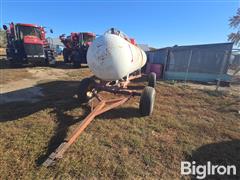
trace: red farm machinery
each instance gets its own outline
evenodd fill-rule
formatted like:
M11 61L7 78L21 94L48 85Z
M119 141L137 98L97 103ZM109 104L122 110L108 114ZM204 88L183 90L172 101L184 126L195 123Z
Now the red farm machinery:
M3 29L6 31L7 41L7 46L6 50L7 58L10 62L10 65L14 66L18 65L27 64L30 62L34 64L41 62L42 64L42 62L46 65L55 65L55 62L54 51L50 46L50 44L46 38L46 32L44 27L33 24L11 23L10 24L8 28L6 25L3 25ZM52 30L49 31L52 33Z
M71 33L71 35L66 37L65 38L65 34L64 34L59 37L61 41L64 45L65 47L63 50L63 54L64 62L67 63L72 63L74 67L78 68L81 67L81 64L87 64L86 56L88 48L96 37L97 36L93 33L89 32L81 32L79 33Z

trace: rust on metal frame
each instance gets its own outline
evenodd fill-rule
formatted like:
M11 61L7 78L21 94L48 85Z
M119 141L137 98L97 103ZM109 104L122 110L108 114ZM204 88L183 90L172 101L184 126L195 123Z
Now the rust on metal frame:
M141 77L141 73L137 75L133 75L129 76L125 82L121 82L117 85L113 86L109 86L108 87L107 82L101 82L97 84L96 85L96 89L116 94L119 94L128 95L124 97L105 100L99 95L98 96L97 92L92 92L94 93L94 97L98 100L98 104L94 107L93 108L93 103L92 101L88 102L91 104L91 112L79 125L74 131L71 136L62 143L60 145L54 152L50 154L48 158L42 165L46 167L50 166L54 163L56 159L62 158L63 155L66 151L76 140L84 130L91 122L95 117L105 112L110 110L123 104L127 101L132 97L137 95L137 96L141 95L140 93L134 90L131 90L127 89L127 86L131 80Z
M118 106L121 105L127 101L132 97L130 95L129 97L125 97L121 98L106 100L101 100L98 104L91 112L80 124L74 131L70 137L70 138L64 141L55 151L56 152L51 153L47 160L43 163L43 166L47 167L52 165L56 159L61 159L64 153L76 140L84 130L91 122L95 117Z

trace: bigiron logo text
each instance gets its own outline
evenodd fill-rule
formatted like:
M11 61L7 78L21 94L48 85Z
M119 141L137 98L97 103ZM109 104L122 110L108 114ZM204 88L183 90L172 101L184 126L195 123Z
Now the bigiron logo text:
M204 165L197 165L195 161L191 162L193 163L186 161L182 161L181 164L181 175L193 175L198 179L203 179L207 177L205 176L212 175L235 175L237 174L237 170L235 165L225 165L227 166L222 165L218 165L214 164L214 165L209 161Z

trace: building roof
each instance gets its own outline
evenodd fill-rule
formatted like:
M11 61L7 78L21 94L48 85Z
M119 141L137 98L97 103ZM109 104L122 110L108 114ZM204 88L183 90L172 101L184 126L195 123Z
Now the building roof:
M141 49L145 51L149 51L150 49L148 45L146 44L137 44Z

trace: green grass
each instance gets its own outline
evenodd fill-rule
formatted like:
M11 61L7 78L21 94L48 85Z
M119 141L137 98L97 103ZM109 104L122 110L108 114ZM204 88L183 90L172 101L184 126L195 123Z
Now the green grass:
M125 104L100 116L94 120L79 138L76 143L69 148L62 159L56 162L55 166L46 168L39 165L47 156L51 152L61 143L63 139L69 136L74 129L81 121L89 110L81 107L74 97L78 86L78 80L89 73L88 69L82 69L68 74L69 78L63 81L48 82L40 85L45 95L41 101L33 104L24 102L1 105L0 128L0 179L70 179L74 178L85 179L114 179L131 179L140 178L155 179L159 178L166 179L180 179L180 162L189 158L201 158L201 153L205 146L210 147L205 154L209 152L214 160L222 157L217 152L212 156L211 151L216 151L215 144L232 154L227 160L237 163L236 159L240 159L239 154L235 153L234 149L240 145L240 117L237 112L240 108L239 97L231 95L180 87L174 85L162 83L158 84L156 89L157 93L154 112L151 117L140 117L138 113L138 104L139 98L135 97ZM227 149L224 142L233 142L232 149Z

